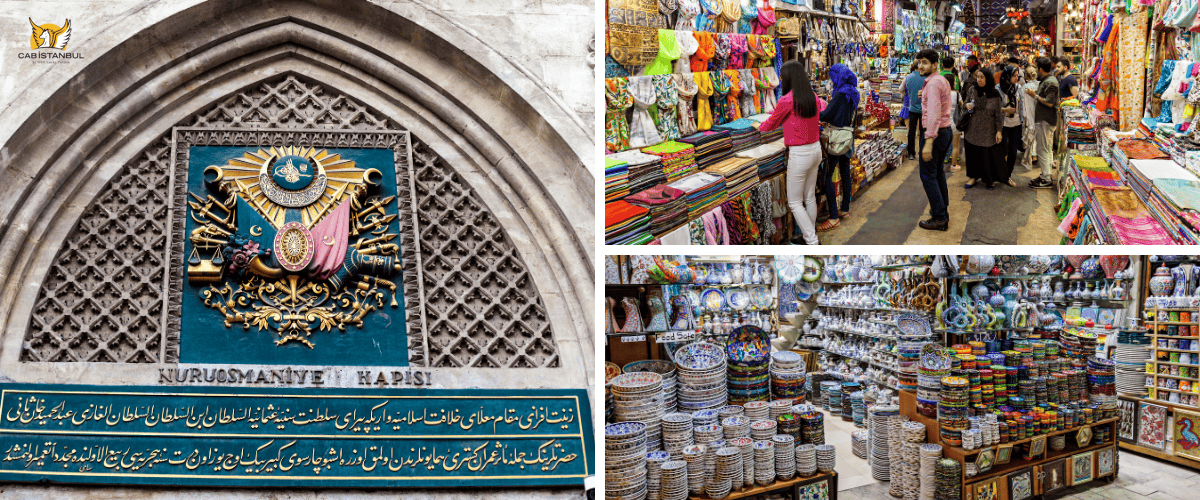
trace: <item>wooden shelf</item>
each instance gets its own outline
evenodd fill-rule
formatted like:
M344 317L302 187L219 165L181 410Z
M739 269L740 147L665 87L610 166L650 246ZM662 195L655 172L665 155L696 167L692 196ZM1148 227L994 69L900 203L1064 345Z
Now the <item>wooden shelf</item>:
M1176 389L1172 389L1163 387L1145 386L1148 389L1152 389L1178 393L1183 394L1198 394L1190 391L1183 391Z
M1192 381L1195 377L1183 377L1174 375L1164 374L1146 374L1147 376L1162 377L1175 379L1182 380Z
M1118 446L1119 448L1147 455L1174 463L1193 469L1200 469L1200 462L1176 455L1140 446L1134 443L1119 441Z
M1162 364L1182 366L1193 367L1200 367L1200 364L1188 363L1187 364L1183 363L1164 361L1158 361L1153 359L1148 361L1158 364Z
M1040 463L1047 463L1057 459L1079 453L1097 450L1115 445L1111 436L1108 442L1100 443L1092 443L1085 447L1081 448L1072 444L1073 439L1068 438L1068 445L1061 451L1050 450L1048 438L1043 458L1026 459L1023 455L1018 456L1015 448L1010 463L994 466L985 472L969 478L964 477L963 484L969 484L1006 475L1011 472Z
M824 479L829 479L829 499L835 500L837 488L837 472L819 473L813 476L793 478L789 480L779 481L763 486L758 486L742 489L733 489L728 496L722 498L721 500L736 500L764 494L792 489ZM713 500L710 496L705 494L688 496L692 500Z
M1168 348L1155 348L1155 350L1160 351L1174 352L1189 353L1200 353L1200 351L1196 350L1188 350Z

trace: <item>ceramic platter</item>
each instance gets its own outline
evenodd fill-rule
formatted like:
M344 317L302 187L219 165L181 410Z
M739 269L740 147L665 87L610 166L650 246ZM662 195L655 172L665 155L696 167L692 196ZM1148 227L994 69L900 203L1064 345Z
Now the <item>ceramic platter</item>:
M794 292L797 298L802 301L807 300L819 292L820 292L823 286L820 282L798 282L794 287Z
M807 283L817 282L821 277L823 272L823 263L819 258L808 256L804 258L804 267L801 279Z
M705 305L706 308L712 311L723 309L726 302L726 296L718 289L714 288L710 288L701 293L701 303Z
M771 297L766 287L752 287L750 290L751 299L755 306L759 308L765 308L769 306L771 302Z
M751 302L751 296L743 287L734 287L726 290L726 299L730 307L736 310L742 310L748 307Z
M923 317L913 314L904 313L898 316L896 320L897 328L904 334L910 336L925 336L931 334L931 328L929 322Z
M780 280L785 283L797 283L804 273L804 268L805 256L775 256L776 273Z

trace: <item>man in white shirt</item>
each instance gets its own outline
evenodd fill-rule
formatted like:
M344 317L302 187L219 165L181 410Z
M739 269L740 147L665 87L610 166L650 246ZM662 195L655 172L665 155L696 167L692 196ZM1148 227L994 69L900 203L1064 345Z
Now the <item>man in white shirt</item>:
M1018 95L1021 104L1020 109L1024 125L1022 133L1024 146L1024 153L1022 157L1022 164L1027 171L1032 170L1033 158L1036 152L1034 145L1034 113L1037 101L1027 95L1026 90L1030 89L1036 91L1039 84L1035 67L1031 65L1025 68L1025 78L1026 82Z

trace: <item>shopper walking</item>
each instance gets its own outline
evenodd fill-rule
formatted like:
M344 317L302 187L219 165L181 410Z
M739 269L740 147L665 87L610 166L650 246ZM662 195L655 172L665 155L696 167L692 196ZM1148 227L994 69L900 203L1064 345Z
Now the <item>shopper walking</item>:
M817 97L812 89L804 64L799 61L791 60L781 66L781 87L785 92L771 115L761 126L760 131L768 132L782 127L785 143L789 151L786 179L786 192L788 204L801 233L792 237L792 244L819 244L815 229L815 221L818 213L815 191L818 167L822 159L818 115L826 106L825 101Z
M923 187L930 204L930 219L919 222L919 226L924 229L944 231L948 229L948 192L946 184L945 171L942 167L945 156L951 145L951 89L948 81L937 72L939 60L938 53L931 49L924 49L917 54L920 74L925 77L926 81L921 98L925 119L924 130L921 136L921 157L919 170Z
M1057 79L1052 75L1053 67L1048 58L1043 57L1038 59L1036 63L1039 81L1037 90L1027 89L1025 93L1036 101L1034 116L1034 136L1041 175L1029 183L1029 187L1037 189L1047 189L1053 187L1053 154L1051 149L1053 142L1052 136L1057 120L1057 106L1060 94Z
M969 180L964 187L971 188L980 183L992 190L1000 175L999 165L1003 162L1001 145L1002 137L1003 115L1001 111L1002 99L996 87L993 72L985 66L974 71L972 85L968 86L964 93L964 104L970 116L964 135L964 144L966 159L966 172Z
M1025 75L1025 82L1022 87L1020 111L1023 125L1022 140L1024 152L1022 156L1022 163L1026 171L1032 170L1033 162L1036 158L1036 153L1034 136L1035 132L1035 110L1038 102L1029 96L1028 91L1036 92L1039 85L1036 67L1028 64L1024 69Z
M827 154L823 186L826 196L829 218L816 228L818 232L828 231L839 226L842 218L849 216L849 206L851 199L852 182L850 174L850 163L854 150L851 144L851 149L840 155ZM830 67L828 75L832 85L831 98L825 110L820 113L819 120L831 128L853 128L860 99L857 84L857 77L846 65L838 63ZM841 205L840 213L834 184L832 179L835 165L841 179Z
M1020 110L1020 94L1019 90L1020 72L1016 66L1006 65L1003 70L1000 80L1000 92L1003 99L1003 106L1001 110L1003 114L1003 126L1002 133L1003 137L1002 150L1004 154L1004 163L999 171L999 177L994 181L1005 183L1013 187L1018 187L1011 177L1018 155L1018 151L1022 135L1022 124Z
M942 58L942 67L940 74L946 78L950 85L952 101L952 108L951 117L957 116L958 94L960 87L959 76L955 66L955 59L951 56L947 55ZM956 171L961 169L961 134L952 128L953 141L952 153L948 156L946 162L951 163L951 171Z
M907 149L910 160L916 159L915 154L917 145L916 140L918 136L918 130L921 126L922 108L921 98L919 94L924 85L925 79L917 69L917 64L915 61L912 70L905 80L904 85L905 93L908 100L908 119L907 123L908 133L908 144Z

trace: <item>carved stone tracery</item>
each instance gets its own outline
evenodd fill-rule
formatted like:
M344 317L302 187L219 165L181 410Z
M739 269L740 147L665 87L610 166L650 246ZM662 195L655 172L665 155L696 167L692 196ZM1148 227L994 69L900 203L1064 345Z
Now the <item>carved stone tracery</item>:
M398 125L350 97L293 74L283 74L242 91L188 119L176 133L169 133L124 167L84 212L74 232L67 238L39 292L19 359L28 362L80 361L134 363L174 362L178 361L179 297L169 298L164 324L164 295L182 290L182 272L174 272L164 280L167 269L183 270L181 194L186 194L186 173L175 172L175 193L169 193L172 163L186 165L188 145L300 145L329 148L382 147L393 149L397 165L406 311L409 339L409 363L417 366L524 367L559 367L558 355L545 307L522 259L493 214L455 171L416 138L411 138L411 167L408 141L396 140L407 133ZM168 252L168 211L173 202L172 238ZM412 224L414 206L417 213L415 229Z

